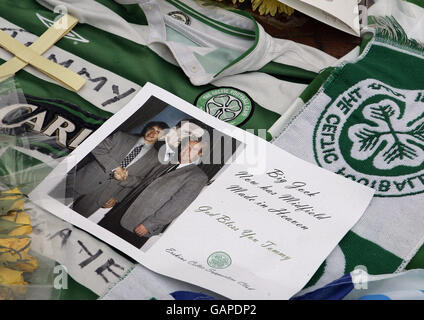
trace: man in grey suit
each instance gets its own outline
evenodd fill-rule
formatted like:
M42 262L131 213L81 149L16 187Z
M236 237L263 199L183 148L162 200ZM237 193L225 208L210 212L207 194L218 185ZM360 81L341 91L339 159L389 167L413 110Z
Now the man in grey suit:
M119 131L113 134L104 140L91 152L95 160L89 163L77 171L75 184L76 200L73 205L73 209L77 212L86 217L90 216L101 207L106 208L110 208L114 206L126 196L133 188L141 183L145 177L160 165L158 157L158 152L153 147L162 134L165 129L169 128L167 124L162 122L152 122L146 125L140 136L132 135Z
M178 163L171 166L144 189L123 215L120 221L121 226L127 230L136 234L140 237L149 237L160 233L166 225L170 223L180 215L199 194L208 181L207 175L197 166L200 162L203 152L207 146L207 142L200 139L194 141L188 139L182 142L178 155Z
M179 121L174 127L168 129L166 135L159 139L159 142L163 140L165 151L165 153L160 157L165 163L175 158L176 152L178 148L183 140L188 138L192 139L196 139L200 138L204 135L206 131L202 127L203 124L199 121L195 119L187 119Z

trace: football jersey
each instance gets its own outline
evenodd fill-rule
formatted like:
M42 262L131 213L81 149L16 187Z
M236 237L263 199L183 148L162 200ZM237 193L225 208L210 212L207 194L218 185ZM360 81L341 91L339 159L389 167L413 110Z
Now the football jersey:
M0 122L3 127L30 126L33 131L58 136L57 144L46 146L43 151L53 156L62 156L76 147L107 119L131 100L145 83L149 81L173 93L224 121L248 129L267 129L284 114L290 104L314 77L319 70L334 62L333 58L318 50L292 42L272 38L248 15L241 12L201 6L194 2L185 0L153 1L121 1L102 0L94 1L72 0L63 1L49 0L38 1L26 0L19 1L1 0L0 5L0 28L22 43L28 45L35 41L54 21L58 14L51 10L65 10L79 19L80 23L51 49L44 54L46 58L70 69L88 80L85 86L77 93L68 90L30 66L15 75L32 110L22 118L4 123L5 111ZM6 50L0 49L0 63L12 58ZM231 98L222 100L216 98L223 95Z

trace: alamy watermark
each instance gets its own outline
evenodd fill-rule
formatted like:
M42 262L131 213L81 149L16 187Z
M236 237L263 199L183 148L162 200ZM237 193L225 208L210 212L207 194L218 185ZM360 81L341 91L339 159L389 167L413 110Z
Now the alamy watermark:
M59 290L64 290L68 289L68 273L67 268L63 265L58 265L54 268L53 272L56 276L54 278L53 285L54 289Z

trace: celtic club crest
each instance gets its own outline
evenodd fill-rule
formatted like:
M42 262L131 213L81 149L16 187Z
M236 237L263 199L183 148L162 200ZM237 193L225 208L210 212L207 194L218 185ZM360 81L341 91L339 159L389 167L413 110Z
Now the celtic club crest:
M231 258L227 253L223 252L214 252L208 257L207 262L210 267L217 269L224 269L230 266L232 262Z
M222 87L203 92L195 101L195 105L202 109L202 110L219 119L234 125L241 125L248 120L253 111L253 100L245 93L236 89L228 87Z
M413 195L424 192L424 91L416 90L406 90L394 88L376 80L368 79L361 82L343 93L328 106L321 116L314 132L314 151L316 160L320 166L375 189L377 197L395 197Z

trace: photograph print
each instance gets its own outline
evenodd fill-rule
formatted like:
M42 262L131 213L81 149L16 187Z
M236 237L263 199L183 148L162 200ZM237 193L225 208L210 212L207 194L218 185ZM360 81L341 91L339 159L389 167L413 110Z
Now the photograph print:
M65 179L48 194L78 214L124 240L136 248L142 248L146 242L163 233L170 224L182 214L185 210L212 181L228 160L232 158L242 145L239 141L213 128L175 107L153 96L137 111L93 148L78 164L69 171Z

